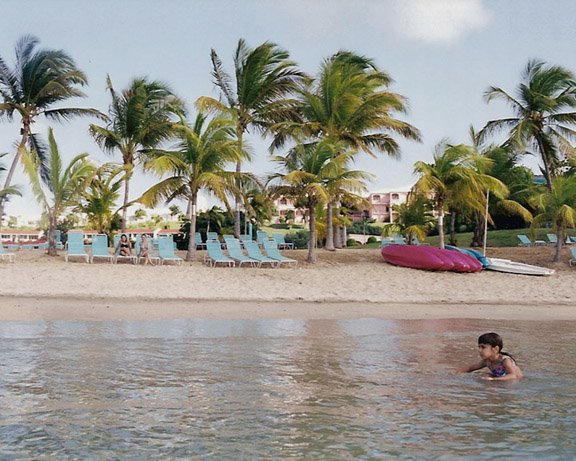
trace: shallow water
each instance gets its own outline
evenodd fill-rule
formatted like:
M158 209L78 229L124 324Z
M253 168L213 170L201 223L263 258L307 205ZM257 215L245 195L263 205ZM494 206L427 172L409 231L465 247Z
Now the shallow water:
M402 321L365 319L357 320L263 320L253 321L189 320L152 321L0 323L0 459L281 459L380 459L394 457L409 459L449 459L461 456L473 459L516 458L573 459L576 455L576 387L576 322L527 322L456 320ZM527 376L519 383L482 382L475 374L452 376L450 370L478 360L475 343L479 333L497 330Z

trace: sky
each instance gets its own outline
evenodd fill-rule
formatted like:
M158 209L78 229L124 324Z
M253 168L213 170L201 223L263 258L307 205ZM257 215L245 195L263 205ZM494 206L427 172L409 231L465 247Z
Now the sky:
M134 78L143 76L169 84L194 114L194 100L203 95L219 97L211 78L210 50L214 48L230 73L233 53L240 37L253 47L270 40L286 50L302 70L316 76L322 61L340 50L350 50L369 57L395 80L390 89L408 98L408 114L395 114L420 129L422 143L400 140L401 160L395 160L382 155L372 158L364 154L359 157L356 168L372 172L376 178L369 187L372 192L393 189L406 189L414 183L413 165L417 160L431 161L435 146L444 138L455 144L469 142L469 128L481 129L487 121L512 115L508 107L499 102L485 103L483 93L490 86L498 86L512 94L529 59L538 59L576 71L576 3L572 0L172 0L92 0L3 0L0 12L0 55L12 67L16 42L22 35L31 34L39 38L41 48L63 49L72 56L89 81L85 98L69 101L66 106L91 107L107 112L110 99L105 87L108 74L117 90L125 89ZM67 160L86 151L97 162L120 161L120 156L104 154L88 134L88 124L96 121L82 118L60 124L40 119L34 129L46 138L49 125L53 127L60 152ZM22 220L37 218L40 214L25 177L20 171L13 182L23 187L24 197L11 200L5 212ZM247 136L253 150L254 161L247 169L261 175L276 171L267 151L267 143L252 132ZM11 123L0 119L0 151L12 154L2 159L8 168L19 134L19 119ZM133 199L158 179L138 172L131 185ZM537 171L537 159L525 158L526 165Z

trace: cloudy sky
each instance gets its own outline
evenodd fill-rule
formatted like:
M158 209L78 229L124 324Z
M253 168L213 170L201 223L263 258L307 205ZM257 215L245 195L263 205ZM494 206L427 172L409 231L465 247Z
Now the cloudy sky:
M108 73L117 89L124 89L134 77L145 76L166 82L192 107L197 97L205 95L217 96L210 75L210 50L215 48L229 70L238 38L244 38L251 47L270 40L286 49L305 72L316 75L322 60L341 49L351 50L370 57L395 80L391 88L409 99L409 113L402 117L422 131L423 143L401 142L402 160L362 157L356 166L374 173L377 178L371 186L372 191L407 187L413 183L412 166L416 160L430 160L435 145L445 137L454 143L467 142L469 127L481 128L488 120L508 116L510 109L498 103L485 104L482 95L489 85L496 85L512 92L527 61L535 58L576 71L576 3L572 0L177 0L166 1L136 0L95 0L88 2L73 0L3 0L0 18L0 55L11 65L14 59L14 45L21 35L32 34L40 39L42 47L62 49L68 52L90 79L85 99L74 101L74 105L108 111L109 97L105 90L105 80ZM120 160L102 153L87 134L88 119L82 119L69 123L53 125L61 153L67 158L86 151L97 161ZM250 169L260 175L273 171L274 165L267 160L266 143L251 135L255 159ZM26 217L40 214L25 186L25 197L11 201L6 214ZM13 152L19 131L17 124L0 121L0 152ZM139 175L134 182L133 191L136 195L153 183L154 178ZM36 124L36 131L45 135L49 125L43 120ZM26 180L20 173L14 182L26 186ZM534 159L525 159L528 165L537 168Z

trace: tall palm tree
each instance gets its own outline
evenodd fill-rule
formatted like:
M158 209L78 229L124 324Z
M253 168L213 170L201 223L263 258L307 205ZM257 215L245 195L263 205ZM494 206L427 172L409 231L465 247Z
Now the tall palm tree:
M273 43L266 42L252 49L240 38L234 56L234 79L224 70L222 62L216 51L211 50L214 83L221 92L221 100L208 97L199 98L197 104L201 110L211 108L226 112L234 120L238 150L242 152L247 149L243 138L251 127L263 134L272 125L280 121L296 117L294 102L290 97L295 91L305 76L289 58L289 53ZM238 237L241 231L240 214L241 197L237 195L234 211L234 233ZM236 166L236 172L240 173L243 167L240 160ZM242 161L250 159L246 155L241 154Z
M25 35L18 40L15 50L16 60L15 65L12 69L1 56L0 61L0 118L13 119L15 112L21 117L20 140L10 168L5 180L4 188L10 187L15 170L27 146L32 155L38 156L38 163L42 176L47 175L45 152L37 136L32 130L32 126L41 115L54 120L65 120L77 116L92 116L103 118L105 116L95 109L87 108L54 107L55 105L76 97L86 96L79 88L87 84L87 79L84 73L77 68L73 59L63 50L37 49L38 39L30 35ZM4 211L5 199L0 198L0 217Z
M419 161L414 164L414 172L419 178L413 188L414 194L421 194L431 198L438 218L438 229L441 248L444 248L444 215L447 210L457 210L465 207L469 210L484 211L486 207L485 191L489 189L491 193L500 197L506 196L508 191L505 185L498 180L477 170L476 165L479 160L474 148L463 144L454 146L444 141L437 146L433 157L434 163Z
M571 71L560 66L548 66L542 61L530 60L522 74L522 79L516 90L516 96L511 95L499 87L490 87L485 93L486 101L502 100L510 106L514 113L513 117L489 121L480 133L482 137L507 130L508 142L514 146L523 149L527 147L535 150L540 157L547 186L551 191L553 187L553 178L559 173L562 153L574 151L571 142L575 139L576 111L576 87L575 76Z
M178 142L174 150L153 150L145 165L145 169L161 175L167 173L169 176L147 190L138 201L149 207L155 206L162 200L169 202L177 198L185 198L189 203L190 236L186 260L193 260L195 255L194 235L196 231L197 201L200 190L204 189L209 191L226 204L228 203L227 194L238 194L234 183L235 173L225 170L228 164L238 162L242 157L234 138L234 126L228 118L218 117L208 120L204 113L198 113L191 127L182 122L175 129Z
M0 200L6 200L12 195L16 195L21 196L21 192L19 187L15 186L9 186L0 189ZM2 172L6 170L5 166L2 164L0 164L0 172ZM5 156L9 154L5 153L0 153L0 158L4 157ZM0 222L2 219L3 215L0 215Z
M412 244L415 238L421 241L424 241L430 229L434 226L435 220L432 210L432 205L427 197L419 195L410 198L409 202L391 206L393 210L397 214L397 218L394 223L388 223L383 227L382 236L390 236L396 234L403 234L406 238L408 244Z
M340 189L355 192L366 192L365 182L368 175L364 172L349 169L349 165L354 155L353 151L343 150L342 145L325 140L318 143L297 145L285 156L277 156L273 159L280 164L283 171L272 176L271 180L273 185L271 188L277 196L285 196L305 203L308 213L308 219L310 234L307 259L308 263L316 263L315 249L317 236L316 222L317 206L326 204L330 197L330 190L337 182Z
M88 161L88 154L81 154L74 157L68 165L64 165L51 127L48 134L49 145L49 154L47 166L47 174L44 178L39 175L38 158L31 155L26 151L22 157L25 169L31 181L32 188L37 199L44 209L48 217L49 223L49 238L48 255L57 256L56 235L56 230L59 219L66 209L76 204L79 196L90 179L95 168Z
M576 227L576 176L562 176L553 179L553 188L536 195L532 198L532 202L539 213L534 217L531 226L534 230L546 223L551 222L557 237L556 249L553 261L559 262L561 254L561 249L566 237L566 229Z
M154 81L149 81L145 78L137 78L132 81L129 87L120 93L116 93L109 76L107 82L107 88L110 93L112 101L109 110L109 122L106 126L90 125L90 132L102 149L109 153L120 152L126 173L124 177L124 198L123 202L121 231L125 232L128 212L130 189L130 181L134 167L141 161L144 153L156 147L172 136L174 123L173 117L184 114L184 104L165 83Z
M297 137L304 138L311 142L327 139L340 143L343 149L352 149L374 156L379 152L398 158L401 150L394 136L420 141L419 130L404 121L395 118L395 113L404 113L406 109L406 98L389 90L389 86L392 82L391 77L376 66L372 60L348 51L340 51L323 62L317 79L309 81L299 94L299 100L303 121L285 121L274 127L276 133L273 148L281 147L290 138ZM328 201L326 250L334 250L332 223L332 209L337 199L333 197Z

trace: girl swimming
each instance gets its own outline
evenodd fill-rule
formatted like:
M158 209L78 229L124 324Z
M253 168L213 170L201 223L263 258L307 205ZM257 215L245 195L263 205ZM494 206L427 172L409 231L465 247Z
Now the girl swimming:
M507 352L502 352L503 346L503 341L499 334L493 333L485 333L478 338L478 345L481 361L475 364L463 368L457 371L464 373L475 371L486 367L489 369L489 373L483 375L481 379L504 381L521 379L524 375L513 358Z

